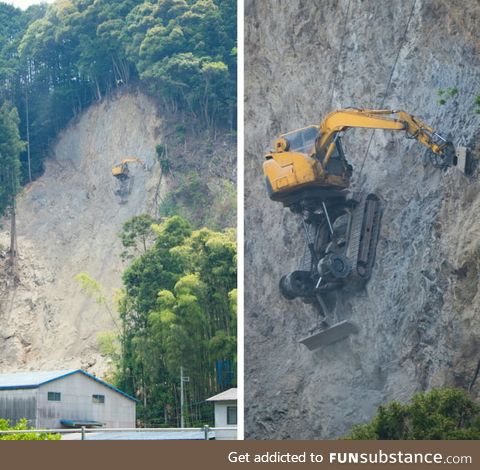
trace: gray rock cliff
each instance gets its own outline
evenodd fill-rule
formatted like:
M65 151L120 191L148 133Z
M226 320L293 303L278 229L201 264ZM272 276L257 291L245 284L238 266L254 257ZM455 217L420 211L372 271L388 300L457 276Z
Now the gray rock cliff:
M474 98L480 93L480 41L478 33L480 5L477 1L411 0L407 1L345 0L282 0L246 1L245 104L246 236L245 257L245 426L247 438L274 439L284 438L307 439L340 437L355 424L369 421L379 405L394 400L407 401L415 391L447 385L470 387L475 397L480 394L480 382L473 382L480 357L480 297L478 290L480 263L480 183L478 171L469 177L452 168L445 172L424 164L424 147L399 133L375 131L367 158L365 156L372 130L349 130L343 141L346 154L354 169L354 187L374 192L381 198L384 212L373 276L364 290L344 301L344 314L359 326L360 332L346 340L312 353L297 342L315 322L315 311L300 301L287 302L280 296L277 285L281 275L296 269L305 246L297 217L277 203L268 200L262 181L262 156L276 134L319 122L329 111L350 106L407 110L447 134L451 134L456 145L467 145L478 159L479 115L475 112ZM442 106L438 104L437 89L458 88L459 94Z

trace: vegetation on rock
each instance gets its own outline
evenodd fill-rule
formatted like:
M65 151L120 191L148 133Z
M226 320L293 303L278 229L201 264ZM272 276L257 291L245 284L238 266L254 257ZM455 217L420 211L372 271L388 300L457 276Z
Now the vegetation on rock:
M377 415L367 424L354 426L346 438L354 440L455 440L480 439L480 407L464 389L447 389L435 389L428 392L414 394L410 403L402 404L394 401L385 406L380 406Z

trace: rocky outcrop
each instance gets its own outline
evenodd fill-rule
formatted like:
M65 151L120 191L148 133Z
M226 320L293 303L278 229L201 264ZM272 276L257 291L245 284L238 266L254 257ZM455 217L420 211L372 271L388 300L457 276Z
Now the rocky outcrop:
M469 146L478 158L479 115L475 111L474 97L480 92L479 41L476 33L480 9L477 1L411 0L407 2L351 1L246 1L245 52L246 112L245 177L246 184L245 307L245 426L247 438L334 438L346 433L353 424L369 421L379 405L395 399L406 402L415 391L446 385L470 387L475 397L480 394L480 383L473 383L480 355L480 297L478 290L480 239L480 186L478 170L470 177L451 169L445 172L424 164L424 148L399 133L376 131L366 157L371 131L353 130L344 137L345 151L354 168L354 187L374 192L381 198L384 211L375 267L371 280L364 290L343 300L343 314L359 326L359 333L344 341L313 353L297 342L315 322L315 311L300 301L286 302L278 293L278 278L297 267L304 247L297 217L266 197L262 175L262 156L274 135L320 121L328 111L346 106L405 109L453 137L454 143ZM438 104L437 89L458 88L459 94L442 106Z

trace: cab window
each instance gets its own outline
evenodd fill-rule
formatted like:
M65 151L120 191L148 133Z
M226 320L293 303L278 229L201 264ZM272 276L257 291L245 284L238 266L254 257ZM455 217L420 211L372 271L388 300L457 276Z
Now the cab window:
M319 133L318 127L314 126L309 126L309 127L288 133L281 136L286 139L289 143L289 150L292 151L309 154L313 152L315 141Z

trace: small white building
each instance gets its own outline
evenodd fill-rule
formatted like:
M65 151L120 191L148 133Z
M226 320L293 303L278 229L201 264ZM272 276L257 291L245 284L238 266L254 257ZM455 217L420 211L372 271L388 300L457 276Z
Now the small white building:
M137 400L109 384L82 370L64 370L60 371L32 372L0 374L0 418L8 419L12 424L23 418L27 419L31 427L38 429L55 429L65 427L78 427L82 426L91 427L101 426L111 428L134 428L136 419L135 409Z
M219 430L215 430L215 435L217 440L233 440L237 439L237 388L232 388L205 400L208 402L214 402L215 422L215 428L230 428L232 429Z

